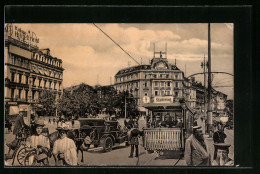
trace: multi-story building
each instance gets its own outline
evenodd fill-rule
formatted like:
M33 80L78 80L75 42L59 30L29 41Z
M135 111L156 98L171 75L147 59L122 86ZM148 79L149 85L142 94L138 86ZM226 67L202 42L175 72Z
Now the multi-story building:
M36 44L39 40L34 33L30 31L26 32L16 26L14 26L11 24L7 24L5 30L5 107L6 115L10 115L17 114L21 110L27 112L29 116L33 104L37 104L37 100L42 90L52 90L61 96L62 90L62 81L63 75L62 60L51 56L49 49L42 50L38 48Z
M174 64L170 64L167 58L163 56L162 51L159 58L154 56L149 65L140 65L127 68L119 70L115 77L115 82L114 86L117 91L125 91L127 90L133 95L137 102L137 105L143 107L147 108L151 106L162 107L169 105L176 104L180 99L184 98L190 107L195 107L196 99L196 90L192 86L188 79L184 78L184 73ZM171 113L164 112L164 115ZM160 114L162 117L163 115L161 112ZM177 113L180 115L182 113Z

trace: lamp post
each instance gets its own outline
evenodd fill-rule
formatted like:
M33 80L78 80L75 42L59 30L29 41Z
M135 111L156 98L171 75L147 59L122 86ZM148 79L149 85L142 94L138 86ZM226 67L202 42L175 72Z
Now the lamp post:
M207 116L206 111L206 67L208 67L208 62L205 61L205 54L204 55L204 61L202 62L201 63L201 68L203 68L204 74L204 93L203 97L204 103L204 120Z

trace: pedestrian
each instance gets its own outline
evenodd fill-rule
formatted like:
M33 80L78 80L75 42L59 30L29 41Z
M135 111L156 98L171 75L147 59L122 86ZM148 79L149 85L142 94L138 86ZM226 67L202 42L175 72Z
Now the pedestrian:
M49 124L51 124L51 119L49 117Z
M130 130L131 131L130 134L130 141L131 149L129 158L133 158L134 149L135 147L135 157L138 157L139 155L139 150L138 148L139 142L138 138L140 133L138 129L138 126L135 122L134 126L135 127Z
M14 128L13 133L15 135L15 139L10 143L6 145L9 147L8 155L7 153L6 158L8 159L12 158L13 150L15 150L16 147L18 143L18 138L22 137L23 135L23 130L24 128L28 129L30 127L24 123L24 117L25 113L22 111L21 110L15 120Z
M42 134L44 125L44 121L42 120L36 120L35 125L36 131L35 129L35 134L27 138L26 144L28 148L27 151L30 151L30 149L36 149L36 153L29 153L29 156L25 157L29 159L29 165L37 165L32 163L34 160L36 157L37 161L42 161L44 165L48 165L48 154L50 147L50 143L49 138Z
M217 154L216 159L215 157L212 163L212 166L233 166L234 164L233 160L228 156L229 152L229 148L231 145L224 143L218 143L213 145L215 146L215 149L217 149Z
M57 160L56 165L63 166L61 165L69 166L73 166L77 165L77 155L75 142L71 139L67 137L67 132L70 130L66 127L58 127L57 129L59 132L60 138L55 141L53 148L53 153L56 157Z
M193 134L186 140L184 158L185 156L185 160L188 166L210 166L210 154L207 146L204 140L203 134L201 126L197 126L193 127Z
M55 118L53 118L53 123L55 123Z
M214 131L213 138L214 143L223 143L225 142L225 138L228 136L224 133L224 127L222 123L220 121L217 127L218 129L215 133ZM217 150L215 147L214 154L214 159L216 158L217 154Z

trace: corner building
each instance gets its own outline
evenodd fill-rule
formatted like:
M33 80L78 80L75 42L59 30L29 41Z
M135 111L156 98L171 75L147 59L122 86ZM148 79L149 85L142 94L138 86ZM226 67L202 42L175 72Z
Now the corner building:
M63 75L62 60L51 56L49 49L39 49L35 43L40 41L36 38L34 33L30 31L26 32L14 25L8 23L5 27L5 73L5 116L16 115L20 111L27 112L28 117L33 109L32 105L33 106L37 105L39 95L40 95L43 90L50 90L55 92L58 98L62 93L62 87Z
M160 57L154 57L151 61L149 65L140 65L127 68L120 70L115 76L115 82L114 86L117 91L124 91L128 90L132 94L136 100L139 107L143 107L147 108L154 105L163 107L164 105L178 103L181 98L185 98L186 102L190 108L194 108L196 104L196 90L191 84L188 79L184 77L184 73L174 64L170 64L167 58L163 56L160 51Z

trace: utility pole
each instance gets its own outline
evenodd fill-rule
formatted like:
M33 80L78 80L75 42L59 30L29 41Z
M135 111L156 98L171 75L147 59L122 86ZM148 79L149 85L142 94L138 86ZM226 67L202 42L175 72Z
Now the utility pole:
M212 81L211 76L211 40L210 27L210 23L208 23L208 103L207 120L207 132L210 133L211 127L212 129L212 116L211 99L211 91L212 87L211 85ZM209 134L209 136L212 137L212 136L213 135Z
M207 116L206 111L206 66L205 57L205 53L204 56L204 120Z

